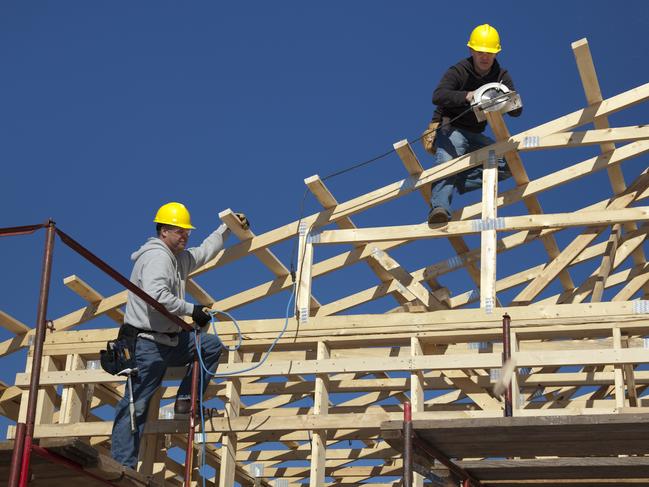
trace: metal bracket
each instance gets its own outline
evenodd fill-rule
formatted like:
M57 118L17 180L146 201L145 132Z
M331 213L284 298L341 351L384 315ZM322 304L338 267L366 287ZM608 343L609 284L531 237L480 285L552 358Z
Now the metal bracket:
M299 322L302 323L306 323L308 320L308 308L304 307L301 307L299 311Z
M522 143L522 147L525 148L531 148L538 147L540 144L540 137L538 136L525 136L523 139Z
M320 231L316 231L309 233L305 241L309 244L316 244L320 243L321 233Z
M500 230L505 229L505 221L504 217L499 217L494 219L486 218L488 219L475 220L471 220L472 224L472 231L477 232L489 230Z
M494 150L489 150L488 155L488 157L486 163L486 168L495 168L497 167L497 163L496 154Z
M636 300L634 301L633 302L633 312L637 314L645 314L649 313L649 300Z
M492 314L494 309L494 298L488 297L490 298L485 298L485 312L488 314Z

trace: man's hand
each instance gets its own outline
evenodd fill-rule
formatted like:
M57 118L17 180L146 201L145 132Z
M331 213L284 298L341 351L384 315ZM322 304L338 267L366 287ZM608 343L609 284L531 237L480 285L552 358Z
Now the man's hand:
M468 91L465 98L469 104L473 104L474 100L473 99L474 91Z
M243 213L235 213L236 217L240 220L242 227L244 230L248 230L250 228L250 224L245 214Z
M194 306L192 314L192 318L195 323L201 327L206 326L211 320L211 316L203 310L203 306L199 304L194 304Z

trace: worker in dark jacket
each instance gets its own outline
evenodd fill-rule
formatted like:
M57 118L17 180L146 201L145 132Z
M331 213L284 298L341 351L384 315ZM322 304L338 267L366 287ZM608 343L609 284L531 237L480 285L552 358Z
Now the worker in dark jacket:
M447 70L433 94L433 103L437 106L432 120L441 124L435 139L436 155L436 163L440 164L494 143L493 139L483 134L487 121L479 122L470 107L473 101L473 92L485 84L495 82L501 82L514 92L514 85L507 71L500 66L496 59L496 54L501 50L499 34L494 27L484 23L473 30L468 43L471 55ZM480 188L482 183L482 167L476 167L432 184L431 208L428 218L430 224L446 223L450 218L453 190L456 189L460 194ZM499 159L498 164L498 179L502 180L510 177L511 173L504 159ZM522 107L509 113L513 116L520 116Z

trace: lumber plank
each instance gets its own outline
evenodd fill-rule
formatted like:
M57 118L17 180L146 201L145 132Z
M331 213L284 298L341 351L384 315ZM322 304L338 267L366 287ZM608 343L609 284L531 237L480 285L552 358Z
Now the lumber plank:
M22 335L28 333L31 329L31 328L8 314L0 309L0 326L13 333L17 335Z
M494 225L497 231L512 231L567 228L581 226L606 226L629 221L649 221L649 207L635 207L624 209L610 209L603 211L516 216L512 217L501 217ZM447 223L444 229L431 228L426 224L407 225L390 227L382 227L348 230L327 230L320 233L316 244L335 244L359 242L378 242L399 239L407 239L412 240L444 237L450 235L467 235L480 232L482 227L477 221L452 221Z

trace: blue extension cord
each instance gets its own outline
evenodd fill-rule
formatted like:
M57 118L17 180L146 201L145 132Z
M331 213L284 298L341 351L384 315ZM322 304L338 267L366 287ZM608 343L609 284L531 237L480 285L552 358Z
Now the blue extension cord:
M205 367L198 344L198 330L194 330L194 337L195 347L201 368L208 375L214 377L223 377L232 376L253 370L261 366L265 362L275 346L284 334L288 326L289 315L292 303L295 296L295 284L293 284L290 296L287 304L285 316L285 322L283 328L260 361L256 364L250 367L237 371L229 373L223 373L211 372ZM201 470L205 466L206 460L205 421L203 407L203 374L199 374L200 382L199 403L201 423L202 443ZM229 348L223 345L225 349L231 352L239 349L242 343L242 336L240 328L235 318L227 312L216 310L210 310L212 328L216 336L220 339L216 327L215 314L221 313L229 317L232 321L237 330L238 338L238 342L235 347ZM205 476L201 473L202 487L205 487Z

